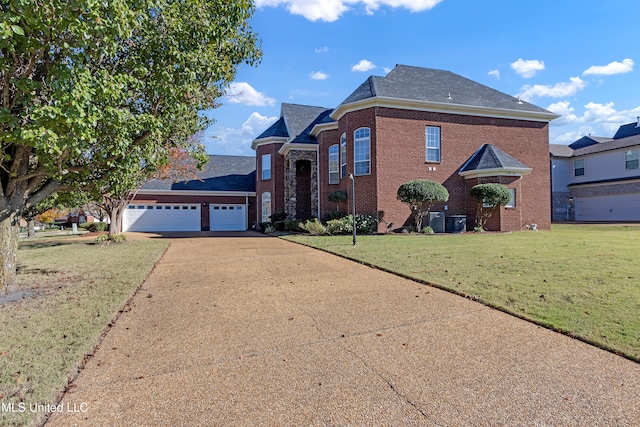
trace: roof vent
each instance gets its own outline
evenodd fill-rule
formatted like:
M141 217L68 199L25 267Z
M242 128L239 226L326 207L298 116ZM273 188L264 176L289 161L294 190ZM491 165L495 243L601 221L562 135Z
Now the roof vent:
M637 116L637 121L636 128L640 128L640 116Z
M517 98L517 103L522 105L523 103L519 96Z
M450 100L452 100L451 94L449 91L447 99ZM639 120L640 122L640 117Z

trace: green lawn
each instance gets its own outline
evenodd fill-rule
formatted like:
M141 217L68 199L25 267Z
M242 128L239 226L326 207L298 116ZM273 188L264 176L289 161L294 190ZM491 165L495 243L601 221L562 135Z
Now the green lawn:
M97 344L101 334L141 283L167 246L166 242L159 240L141 240L109 245L97 245L86 239L66 238L67 239L22 241L18 253L18 279L21 290L30 292L32 296L19 302L0 304L0 404L14 403L17 411L20 401L27 405L25 413L0 412L0 425L18 425L33 424L42 414L29 412L29 404L53 403L87 353Z
M510 233L506 234L401 235L358 236L358 244L353 246L351 236L325 236L291 235L284 238L377 266L475 298L484 303L623 354L640 362L640 226L553 225L552 231Z

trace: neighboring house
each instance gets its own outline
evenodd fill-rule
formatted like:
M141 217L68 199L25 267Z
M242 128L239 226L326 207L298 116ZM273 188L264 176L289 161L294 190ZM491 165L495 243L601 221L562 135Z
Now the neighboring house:
M635 122L623 125L612 138L586 136L567 146L551 144L550 149L552 188L552 217L554 221L640 221L640 171L639 164L640 142L640 118Z
M172 231L239 231L246 230L253 225L256 214L255 191L255 170L256 162L254 157L210 155L209 160L202 171L197 173L198 178L186 181L161 180L155 179L144 184L123 212L123 231L157 232Z
M350 174L354 175L356 212L376 215L380 220L378 232L397 230L410 223L410 209L395 198L400 184L415 179L428 179L442 183L450 193L449 202L435 205L432 210L452 215L467 215L467 228L473 228L477 203L469 196L470 188L479 183L502 183L512 190L513 198L510 204L495 214L487 225L489 229L506 231L519 230L531 223L536 223L541 230L550 228L549 164L548 159L548 123L558 115L447 71L398 65L385 77L371 76L336 108L329 108L283 104L280 119L252 142L257 162L257 222L268 222L270 213L282 211L292 218L305 219L313 216L325 219L336 205L327 201L328 195L337 189L347 192L350 200L340 206L343 211L349 211L352 201Z

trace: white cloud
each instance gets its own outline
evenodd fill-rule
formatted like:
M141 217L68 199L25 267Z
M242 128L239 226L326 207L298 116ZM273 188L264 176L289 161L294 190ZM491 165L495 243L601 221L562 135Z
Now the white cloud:
M497 69L493 69L495 70L490 70L488 73L488 75L493 76L498 79L500 79L500 71Z
M559 101L548 106L546 109L562 116L561 118L556 119L551 123L558 125L569 123L599 123L597 124L608 123L619 124L631 121L640 110L640 106L634 109L618 111L614 108L615 103L611 102L603 104L592 102L587 103L584 107L584 113L580 116L575 115L575 108L571 106L569 101Z
M629 58L625 58L622 62L618 62L614 61L604 66L592 66L583 72L583 75L610 75L627 73L633 71L634 61Z
M204 136L203 141L207 148L208 153L231 155L252 155L255 153L251 148L251 144L254 139L277 120L277 116L270 117L254 112L245 120L239 128L220 127L214 126L206 130Z
M545 69L544 61L534 60L524 60L520 57L518 60L510 64L512 69L518 74L525 78L531 78L535 76L537 72Z
M315 48L315 53L325 53L329 51L329 47L324 46L324 47L319 48Z
M558 98L572 96L585 87L587 83L578 77L571 77L569 82L564 82L558 83L552 86L550 85L527 85L523 86L520 93L518 94L520 98L526 101L530 101L532 98L539 97L549 97Z
M355 72L366 72L376 68L377 66L371 62L365 59L363 59L356 64L352 66L351 70Z
M391 72L392 70L392 68L387 67L383 67L383 70L385 74L387 74Z
M574 114L575 109L570 106L570 101L560 101L550 105L546 109L550 111L561 116L560 118L554 119L552 123L555 125L559 125L578 122L579 118Z
M232 82L225 93L225 97L229 103L236 104L241 104L253 106L272 106L275 104L276 100L265 95L255 90L252 86L245 82Z
M264 7L277 7L281 5L287 8L289 12L296 15L300 15L311 21L315 21L319 20L328 22L332 22L338 20L342 14L351 8L360 6L364 7L367 14L372 14L381 7L388 6L394 8L402 7L414 12L424 11L433 8L443 0L256 0L255 4L257 8Z
M310 79L315 80L325 80L329 78L329 75L321 71L316 71L309 74Z

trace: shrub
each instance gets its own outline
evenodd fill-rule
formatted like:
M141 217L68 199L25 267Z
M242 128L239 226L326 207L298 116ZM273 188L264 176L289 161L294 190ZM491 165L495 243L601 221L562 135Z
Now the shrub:
M331 211L328 215L328 221L331 220L341 219L348 215L346 213L342 211L337 210L335 211Z
M353 231L353 220L351 215L348 215L339 219L333 219L328 221L327 224L326 229L328 233L333 235L342 234L351 234Z
M120 234L112 235L108 233L104 233L97 236L96 241L98 243L106 244L117 243L123 242L127 240L126 235L122 234Z
M90 232L97 232L106 231L108 228L108 224L103 222L94 222L90 223L86 222L87 223L80 224L79 227Z
M273 233L276 231L274 227L269 223L263 223L266 224L264 228L263 229L264 233L271 234L269 233Z
M272 227L277 231L284 231L286 228L286 220L277 220L279 221L275 221L272 223Z
M287 219L287 214L283 211L275 211L277 212L273 212L270 217L271 221L271 223L274 223L278 221L285 221L283 220Z
M353 232L353 215L348 215L342 218L331 220L327 222L327 232L330 234L349 234ZM377 231L377 218L375 215L365 214L356 214L355 218L356 226L356 232L362 234L370 234Z
M473 198L477 200L478 206L476 218L476 228L480 228L483 229L488 219L502 206L508 204L511 199L511 192L507 187L501 184L491 183L479 184L473 187L470 193Z
M421 231L424 234L434 234L434 230L429 226L425 226L427 227L423 227Z
M377 231L377 227L378 221L376 215L366 214L356 214L355 218L356 220L356 232L363 234L370 234Z
M300 230L299 225L302 221L295 219L288 219L284 221L284 229L287 231L292 232L296 232Z
M422 220L423 216L427 215L431 207L435 202L440 201L446 202L449 198L449 193L443 185L437 182L424 179L416 179L405 183L400 186L397 192L397 199L406 204L410 207L415 223L416 230L422 230Z
M312 235L321 235L326 234L327 231L324 225L316 218L313 218L303 223L298 224L300 225L298 227Z

